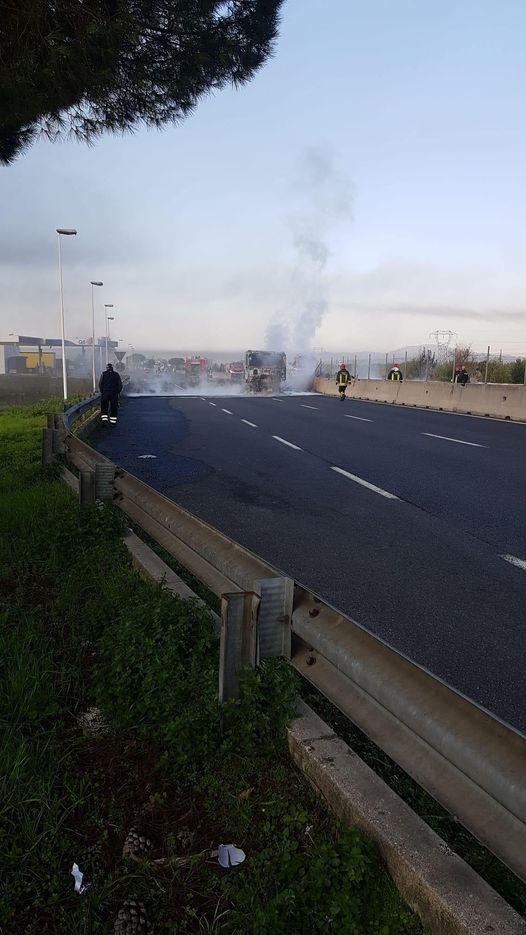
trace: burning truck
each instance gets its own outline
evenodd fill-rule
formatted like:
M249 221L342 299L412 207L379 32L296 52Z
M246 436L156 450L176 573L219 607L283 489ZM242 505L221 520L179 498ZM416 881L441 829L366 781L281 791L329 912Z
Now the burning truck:
M286 354L281 352L257 351L248 350L245 356L245 382L246 388L249 392L258 393L268 392L273 393L279 392L286 379Z

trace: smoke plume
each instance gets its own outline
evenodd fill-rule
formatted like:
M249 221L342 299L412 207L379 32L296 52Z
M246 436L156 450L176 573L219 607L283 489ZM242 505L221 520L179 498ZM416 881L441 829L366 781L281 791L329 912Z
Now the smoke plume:
M298 352L310 349L317 331L328 308L327 290L324 273L330 257L330 237L339 225L351 220L351 191L349 181L336 166L332 152L322 146L309 148L303 155L291 191L293 206L289 221L294 258L293 269L291 275L291 297L286 314L278 314L266 332L266 346L273 349L286 349Z

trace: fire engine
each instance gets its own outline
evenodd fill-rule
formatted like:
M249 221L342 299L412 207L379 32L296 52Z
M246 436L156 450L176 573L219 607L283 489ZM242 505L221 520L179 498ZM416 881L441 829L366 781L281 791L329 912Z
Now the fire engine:
M185 357L185 375L186 377L192 385L198 385L206 376L208 360L200 357Z

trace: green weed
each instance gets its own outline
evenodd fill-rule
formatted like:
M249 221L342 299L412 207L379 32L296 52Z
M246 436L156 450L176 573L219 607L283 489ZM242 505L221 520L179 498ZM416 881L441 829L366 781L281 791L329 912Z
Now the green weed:
M343 830L329 817L288 761L284 741L286 726L292 716L297 684L289 668L276 661L242 675L240 699L220 708L217 703L218 649L209 614L195 603L178 600L136 576L121 540L123 520L112 506L80 508L55 471L40 466L40 433L49 404L0 412L0 826L0 928L5 935L108 935L119 907L129 897L145 902L153 933L230 932L234 933L331 932L417 935L422 929L400 898L371 845L359 834ZM152 839L153 859L191 858L183 867L123 860L123 842L133 826ZM200 854L231 840L245 849L248 858L240 868L226 872ZM103 708L107 731L95 736L83 727L79 717L96 704ZM73 892L72 862L77 861L93 885L83 898Z

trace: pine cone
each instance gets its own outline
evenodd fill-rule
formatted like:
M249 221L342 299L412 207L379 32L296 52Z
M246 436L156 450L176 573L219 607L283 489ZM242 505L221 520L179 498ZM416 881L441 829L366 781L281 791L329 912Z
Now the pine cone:
M126 838L123 847L122 855L124 859L129 858L142 858L147 857L153 848L153 844L149 839L144 836L139 834L136 829L131 829Z
M138 902L134 900L127 900L120 909L117 916L114 927L114 935L144 935L148 930L149 926L144 905L142 902Z
M195 834L196 833L185 827L176 834L177 839L181 846L185 850L191 846L195 837Z

